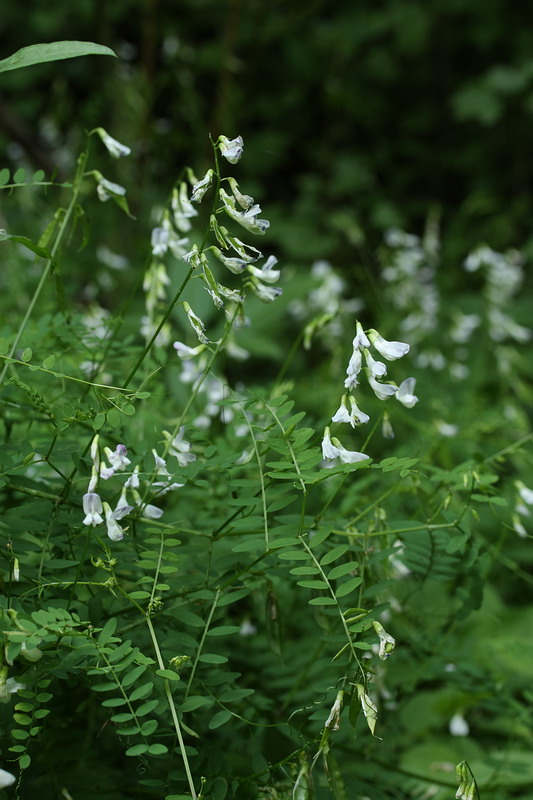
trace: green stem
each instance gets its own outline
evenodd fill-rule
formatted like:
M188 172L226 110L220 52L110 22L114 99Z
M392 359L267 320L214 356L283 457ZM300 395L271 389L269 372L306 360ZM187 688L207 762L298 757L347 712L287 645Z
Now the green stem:
M60 227L51 252L51 256L46 263L37 287L34 293L21 324L20 325L9 353L9 358L13 357L25 329L31 316L52 268L57 253L70 221L70 218L76 205L82 181L82 178L88 158L88 147L79 157L73 188L73 193ZM6 362L0 375L0 386L3 382L8 368L8 362Z
M192 774L185 748L183 736L169 682L167 679L164 679L164 686L165 692L172 717L187 778L190 790L193 800L197 800L197 794L195 788ZM155 651L159 669L165 669L165 665L161 653L154 628L151 619L149 615L145 615L145 617Z

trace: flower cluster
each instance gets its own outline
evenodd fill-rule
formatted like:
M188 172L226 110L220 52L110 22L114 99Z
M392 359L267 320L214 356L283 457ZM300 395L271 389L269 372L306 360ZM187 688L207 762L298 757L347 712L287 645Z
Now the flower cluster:
M331 420L334 423L347 423L353 428L369 421L369 415L362 411L351 393L359 384L360 374L365 373L369 384L377 398L384 401L393 396L405 407L411 408L419 401L414 392L416 382L414 378L407 378L398 387L394 382L385 383L379 380L387 375L387 366L382 361L375 359L370 350L371 346L381 356L389 361L397 360L407 354L410 349L408 343L386 340L374 329L364 331L359 321L356 321L356 334L352 343L353 349L348 365L344 385L349 393L342 396L341 403ZM343 447L337 438L331 438L329 427L326 427L322 443L323 458L330 460L339 458L342 463L354 463L367 459L368 455L355 451L350 451ZM387 416L385 435L390 437L392 430Z
M150 519L159 519L164 511L157 506L147 503L138 490L141 486L139 475L139 465L136 465L123 484L119 498L113 510L107 501L103 501L97 490L99 481L107 481L117 473L124 472L131 462L127 455L127 447L120 443L113 452L109 447L104 447L103 451L109 463L102 456L99 444L99 435L95 435L91 445L92 472L87 491L83 496L82 503L84 515L83 525L97 527L105 522L109 538L114 541L122 540L126 529L119 525L120 521L137 507L141 516ZM153 448L152 452L155 462L154 475L158 480L147 481L145 489L153 491L155 486L157 496L185 485L173 481L165 460ZM167 443L166 449L170 455L176 457L179 465L183 466L195 460L196 456L192 453L190 444L184 440L184 429L174 437L166 431L162 432ZM128 503L128 492L132 497L134 505Z
M493 250L486 245L481 245L468 255L464 263L464 268L470 273L484 268L487 280L485 293L488 307L487 313L489 334L494 341L499 342L509 338L522 343L530 340L532 331L516 322L504 309L508 306L521 287L524 277L523 264L524 258L517 250L512 250L505 253L499 253Z

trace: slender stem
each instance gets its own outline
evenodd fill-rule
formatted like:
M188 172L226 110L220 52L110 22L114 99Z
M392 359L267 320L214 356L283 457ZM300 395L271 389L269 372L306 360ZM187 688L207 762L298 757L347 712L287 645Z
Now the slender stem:
M197 800L197 795L192 774L186 752L183 736L169 682L166 678L164 684L165 692L171 713L179 744L180 751L182 758L190 790L193 800ZM145 617L155 651L159 669L165 669L165 665L161 653L153 625L150 616L146 615Z
M50 254L50 258L46 263L37 287L30 302L23 319L16 334L13 344L9 353L9 358L13 357L23 333L28 323L31 316L52 268L57 253L68 226L72 214L76 204L82 181L83 174L88 157L88 147L86 150L80 154L74 181L72 197L66 211ZM7 360L0 375L0 386L3 382L8 368Z

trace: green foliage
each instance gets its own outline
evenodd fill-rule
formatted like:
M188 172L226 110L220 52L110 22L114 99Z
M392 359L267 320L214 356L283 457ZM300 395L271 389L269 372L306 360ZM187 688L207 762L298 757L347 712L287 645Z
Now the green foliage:
M319 261L301 281L294 268L260 252L279 240L297 255L299 212L274 235L249 191L272 193L253 139L212 137L210 165L202 178L186 167L147 217L130 198L129 148L92 124L69 181L5 168L0 173L6 209L0 243L7 268L2 273L0 331L0 402L3 439L0 449L0 548L2 559L0 710L2 769L17 779L16 796L92 798L337 798L450 797L459 779L458 798L527 799L531 780L531 613L523 598L531 579L532 436L529 425L532 367L525 354L527 310L520 293L524 275L522 254L471 244L461 280L440 279L440 244L436 217L429 214L423 238L389 228L375 258L380 270L354 295L334 266ZM408 10L409 27L391 5L386 15L365 9L372 25L359 33L360 45L393 30L399 54L425 48L431 23L427 11ZM334 182L350 190L357 174L339 151ZM110 249L131 237L142 244L127 257ZM519 91L516 82L491 76L493 91ZM324 213L326 201L315 194L307 226ZM356 235L338 208L337 224L348 239ZM329 42L336 25L315 34ZM293 57L307 61L299 39ZM350 55L340 48L338 70Z

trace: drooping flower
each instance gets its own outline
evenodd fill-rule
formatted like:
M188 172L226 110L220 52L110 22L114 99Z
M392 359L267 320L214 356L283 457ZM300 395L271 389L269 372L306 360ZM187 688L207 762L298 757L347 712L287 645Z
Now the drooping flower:
M128 156L131 152L130 148L122 144L108 134L103 127L99 127L90 133L97 133L108 151L112 157L117 158Z
M120 541L123 539L125 530L118 523L119 520L131 511L131 506L119 507L113 511L108 503L104 501L103 506L107 528L107 533L110 539L114 541Z
M184 467L188 464L196 460L196 455L190 452L191 447L190 443L184 440L185 427L181 427L177 435L173 439L169 431L163 431L163 435L168 443L168 453L176 458L180 466Z
M394 650L396 643L395 639L389 634L385 630L379 621L374 621L372 625L380 640L378 656L380 659L385 660L391 655Z
M241 193L237 181L231 177L226 179L230 186L232 192L237 202L244 210L248 210L250 208L254 205L254 200L251 196Z
M257 297L263 302L273 302L281 295L283 291L281 287L268 286L264 284L259 280L252 278L246 284Z
M356 335L353 340L353 349L360 349L367 348L370 346L370 342L363 329L359 321L356 321Z
M210 249L218 260L228 269L234 274L241 274L244 270L249 262L241 257L227 257L218 247L212 246Z
M344 382L345 388L350 389L355 388L359 383L357 376L361 370L362 362L361 352L358 348L354 347L347 369L347 377Z
M364 351L365 360L368 368L371 374L376 378L380 378L386 375L387 371L386 365L382 362L375 360L367 349L365 347Z
M339 457L342 463L355 463L366 460L370 457L365 454L355 451L349 451L341 444L339 440L334 437L333 440L337 449Z
M201 202L204 196L212 184L214 175L214 169L209 169L203 178L195 184L192 188L191 202Z
M119 196L117 197L125 196L127 190L122 186L112 182L103 177L100 173L95 172L94 174L97 179L97 191L99 199L103 202L105 202L113 196Z
M178 357L182 359L188 359L193 358L201 353L205 350L205 345L201 344L193 348L188 346L181 342L175 341L173 345L177 352Z
M368 422L369 416L358 408L357 403L351 394L349 398L351 409L349 412L346 403L346 395L343 395L340 407L332 418L332 422L345 422L349 424L354 428L357 425Z
M416 383L416 378L411 377L404 380L399 386L395 396L397 400L407 408L412 408L418 401L418 397L414 394L414 390Z
M360 684L355 684L359 698L361 702L362 709L371 733L373 736L378 716L377 709L376 706L369 696L365 691L364 687Z
M515 485L523 502L527 505L533 505L533 490L529 489L522 481L516 481Z
M236 202L235 198L228 195L224 189L219 189L219 195L227 214L236 222L251 233L262 235L270 225L269 221L265 219L258 219L257 217L261 212L261 208L257 203L246 210L240 211L236 208Z
M240 135L233 139L229 139L227 136L220 135L218 139L218 145L222 156L232 164L237 164L241 157L242 157L244 144L243 139Z
M330 436L330 432L329 427L326 427L323 437L322 444L322 454L324 459L331 460L337 458L339 454L336 446L332 444Z
M409 344L403 342L386 340L374 329L370 329L368 332L368 337L373 345L383 357L389 360L395 360L400 358L407 354L410 348Z
M95 526L100 524L104 521L101 515L103 510L101 498L96 492L88 492L83 495L83 510L86 516L83 521L83 524L88 526L90 525Z
M257 278L266 283L274 283L280 278L280 270L273 269L278 259L271 255L262 267L258 268L251 265L246 266L248 271Z
M188 303L185 300L183 303L183 307L187 315L187 317L200 342L203 344L208 344L209 340L206 335L205 331L205 327L202 321L193 311Z
M371 375L368 376L368 381L376 396L381 400L385 400L389 397L397 394L398 388L395 384L386 384L380 383Z
M126 446L122 444L118 444L114 452L109 447L105 447L104 450L109 460L112 467L115 471L120 471L126 469L124 468L132 462L127 457L127 450Z
M331 708L327 719L323 727L329 728L332 730L338 730L340 726L340 717L343 705L344 690L340 689L337 694L336 698Z

